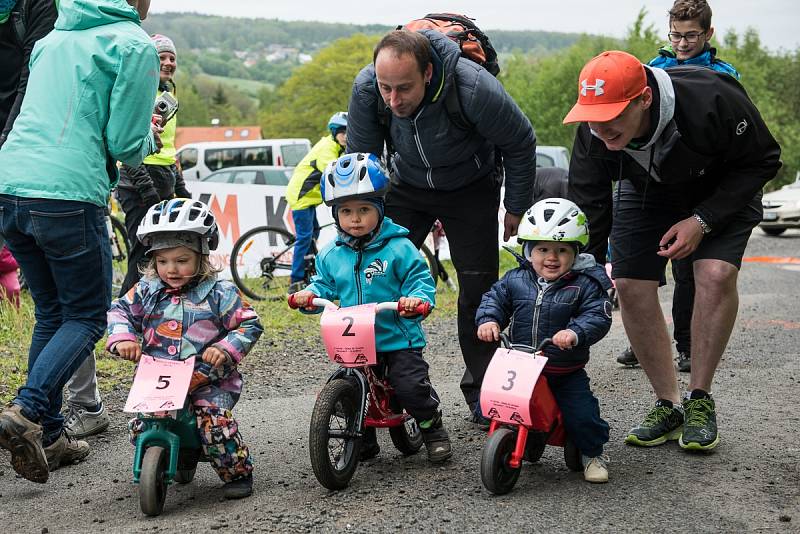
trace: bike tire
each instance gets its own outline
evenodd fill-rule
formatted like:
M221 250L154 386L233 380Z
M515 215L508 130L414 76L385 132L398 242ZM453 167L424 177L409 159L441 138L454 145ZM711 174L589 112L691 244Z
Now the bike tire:
M322 486L330 490L339 490L347 487L358 465L362 439L345 435L338 437L339 433L353 435L359 430L356 426L359 408L358 396L353 383L343 379L336 379L326 384L317 399L312 414L309 435L309 451L312 468L317 479Z
M439 262L435 256L425 244L420 247L420 251L424 258L429 268L432 277L434 281L434 287L437 285L440 278L439 266Z
M114 255L114 248L112 245L112 294L117 296L126 277L128 269L128 262L130 250L130 243L126 228L123 222L113 216L109 216L114 236L109 236L111 240L115 240L118 249L118 253Z
M517 433L509 428L499 428L489 437L483 450L481 461L481 478L484 485L491 493L499 495L506 494L512 490L516 483L521 471L521 467L512 468L508 463L516 445Z
M260 226L243 233L233 246L230 261L231 275L236 286L246 295L255 300L282 300L286 298L290 283L290 276L295 238L292 234L283 228L267 226Z
M396 449L404 455L408 456L416 454L421 448L423 444L422 434L418 423L412 418L408 418L403 425L389 428L390 437Z
M167 487L166 473L168 457L166 448L151 445L146 451L142 462L139 486L139 493L140 507L143 513L148 516L157 516L162 513L166 497Z

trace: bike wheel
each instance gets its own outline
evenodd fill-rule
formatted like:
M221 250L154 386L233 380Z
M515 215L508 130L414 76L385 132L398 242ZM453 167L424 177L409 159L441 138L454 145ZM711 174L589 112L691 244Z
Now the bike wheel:
M508 463L516 446L517 432L507 428L500 428L490 436L483 450L481 462L481 478L484 485L491 493L501 495L510 492L516 483L522 467L512 468Z
M523 459L532 463L538 462L541 458L546 448L547 435L534 432L529 432L527 437L525 451Z
M167 487L166 474L168 458L167 450L158 446L151 446L146 451L142 462L139 489L140 508L145 515L152 516L157 516L162 513L166 497Z
M290 232L278 227L261 226L250 230L242 235L236 242L231 252L230 267L233 281L244 294L255 300L282 300L286 298L289 289L295 238Z
M356 426L359 404L356 390L352 383L343 379L335 379L325 386L318 397L312 413L309 436L309 453L314 474L321 485L330 490L336 490L346 488L359 462L361 439L354 437L358 430Z
M130 244L127 232L123 222L113 216L109 216L111 224L112 232L110 236L112 256L112 294L117 296L127 274Z
M187 448L181 448L179 453L177 469L175 475L174 481L179 484L188 484L193 480L196 473L196 469L201 453L201 449Z
M403 425L389 428L390 437L396 449L405 455L412 455L417 453L423 445L422 433L418 424L412 417L405 421Z
M439 264L435 256L425 244L423 244L420 249L420 251L424 258L429 268L432 277L434 281L434 287L437 285L440 277L439 268Z
M564 458L566 466L572 471L577 472L583 472L583 464L581 452L570 438L567 438L564 447Z

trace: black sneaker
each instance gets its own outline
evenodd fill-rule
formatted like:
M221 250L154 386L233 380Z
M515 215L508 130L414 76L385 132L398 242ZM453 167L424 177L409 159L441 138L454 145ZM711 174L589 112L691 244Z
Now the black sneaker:
M364 431L362 439L362 442L359 459L363 461L371 459L377 456L381 450L377 440L376 430L372 427L367 427Z
M447 431L443 428L441 412L437 412L431 420L419 422L423 440L427 451L428 461L435 464L441 463L449 459L452 455L451 443Z
M683 372L691 372L691 359L690 352L678 352L677 360L677 365L678 371Z
M617 357L616 361L621 364L633 367L639 364L638 360L631 346L629 346L625 351Z
M630 430L628 435L625 439L625 443L632 445L647 447L660 445L669 440L674 440L680 437L684 421L684 415L681 409L675 408L670 401L659 399L651 410L640 424Z
M685 421L681 438L679 440L679 445L685 450L704 451L711 450L717 446L720 440L718 434L714 400L706 393L700 390L694 390L690 398L682 400L685 414Z
M471 410L469 415L465 419L466 421L476 425L479 429L484 430L488 430L491 420L483 416L480 408L480 404L476 403L474 407Z
M238 499L249 497L252 494L253 478L251 473L245 477L234 480L224 484L223 491L224 497L229 500Z

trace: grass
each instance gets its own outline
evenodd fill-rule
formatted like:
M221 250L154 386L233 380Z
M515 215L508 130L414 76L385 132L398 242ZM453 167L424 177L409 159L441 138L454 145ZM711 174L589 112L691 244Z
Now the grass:
M19 310L6 301L0 301L0 404L4 404L13 399L19 387L24 384L27 374L27 356L34 324L34 306L29 293L22 291ZM291 310L282 302L254 302L253 306L259 314L265 330L262 340L274 340L281 344L289 340L312 337L318 340L319 332L319 317ZM133 366L128 362L108 355L104 349L105 337L98 342L96 350L98 382L102 391L107 391L121 385L127 385L132 377ZM437 304L433 318L454 318L456 314L458 293L440 282L437 292ZM517 266L516 261L508 252L501 251L500 273ZM447 259L444 263L447 272L455 278L455 271L451 262Z

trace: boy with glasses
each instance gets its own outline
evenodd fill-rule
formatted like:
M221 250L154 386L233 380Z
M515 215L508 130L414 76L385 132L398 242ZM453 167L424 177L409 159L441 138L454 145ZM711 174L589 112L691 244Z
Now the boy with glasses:
M660 49L657 57L649 61L649 66L665 69L683 65L697 65L730 75L738 80L740 76L738 72L731 64L716 58L716 49L710 46L710 40L714 32L711 22L712 10L705 0L676 0L669 12L669 28L668 38L671 44ZM690 330L695 288L693 274L690 262L686 260L671 261L674 284L672 314L674 327L673 334L678 354L677 361L678 371L689 372L691 368L691 341ZM639 363L634 351L629 346L617 359L617 363L633 366Z

